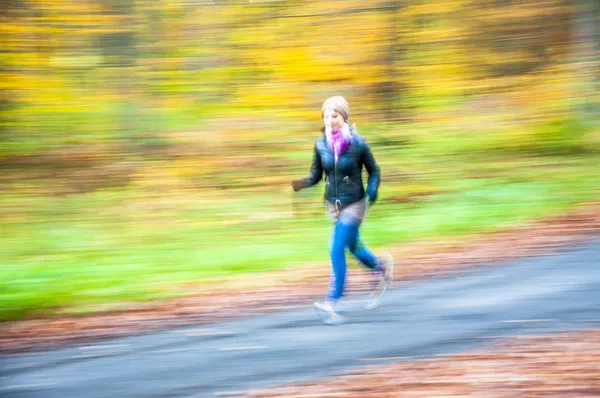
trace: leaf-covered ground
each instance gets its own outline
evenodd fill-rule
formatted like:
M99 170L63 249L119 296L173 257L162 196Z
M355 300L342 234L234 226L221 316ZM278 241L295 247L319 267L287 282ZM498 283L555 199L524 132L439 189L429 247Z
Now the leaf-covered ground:
M600 328L583 331L548 335L514 337L499 341L491 347L459 354L425 359L412 362L368 366L334 379L284 386L266 390L232 394L226 395L245 398L302 397L483 397L489 398L554 397L568 398L600 396Z

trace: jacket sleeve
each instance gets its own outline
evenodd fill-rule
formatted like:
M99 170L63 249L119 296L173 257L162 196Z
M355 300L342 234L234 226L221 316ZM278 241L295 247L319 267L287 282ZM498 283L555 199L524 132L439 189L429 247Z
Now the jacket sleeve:
M298 190L301 189L311 187L315 185L322 179L323 175L323 170L320 156L317 149L317 143L315 143L313 153L313 157L311 166L309 174L304 178L298 181Z
M370 202L374 203L378 196L378 190L380 182L380 168L376 162L370 147L367 142L363 142L362 161L367 171L368 175L368 179L366 193Z

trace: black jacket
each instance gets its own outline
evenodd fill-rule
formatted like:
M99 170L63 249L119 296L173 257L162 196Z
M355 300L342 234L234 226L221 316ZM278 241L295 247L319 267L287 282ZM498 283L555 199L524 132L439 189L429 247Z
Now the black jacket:
M324 199L334 204L338 201L338 207L342 208L350 204L363 199L366 194L370 203L374 203L377 199L380 180L380 169L375 160L371 150L365 139L357 135L353 135L350 147L339 156L337 164L335 162L333 152L327 142L324 134L315 141L312 164L309 175L303 179L293 182L295 191L316 185L324 176L326 185ZM368 177L366 191L363 185L362 176L363 165L367 171Z

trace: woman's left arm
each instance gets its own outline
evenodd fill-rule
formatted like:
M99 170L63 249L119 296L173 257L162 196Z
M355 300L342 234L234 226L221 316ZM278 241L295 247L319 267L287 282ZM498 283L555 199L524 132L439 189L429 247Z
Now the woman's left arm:
M370 147L366 141L363 144L363 149L361 155L362 161L368 173L368 179L366 192L368 199L369 203L372 204L377 200L378 194L378 190L380 182L380 169L374 157Z

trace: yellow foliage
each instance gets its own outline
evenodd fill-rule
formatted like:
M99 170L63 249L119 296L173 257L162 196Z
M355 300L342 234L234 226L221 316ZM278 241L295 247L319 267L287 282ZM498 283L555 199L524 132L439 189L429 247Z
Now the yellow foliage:
M327 94L342 93L351 99L355 108L367 115L381 108L382 97L391 100L385 107L444 102L444 98L459 98L504 92L513 93L519 105L544 113L565 103L576 77L565 63L572 56L569 33L562 32L570 6L559 0L526 0L504 4L471 0L415 1L393 8L389 1L379 0L367 2L356 0L300 1L274 5L221 3L188 7L186 3L163 0L152 2L137 0L129 15L101 2L30 0L26 11L11 11L0 25L0 34L4 39L0 62L8 66L0 80L0 89L15 92L14 101L38 112L86 112L97 104L111 106L135 102L136 106L156 105L172 109L221 108L240 113L255 109L286 118L313 117L313 109ZM511 68L518 64L534 65L520 73L513 73ZM538 48L549 48L546 59L538 59ZM399 89L395 92L386 92L393 82ZM549 27L553 27L553 34L542 35Z

